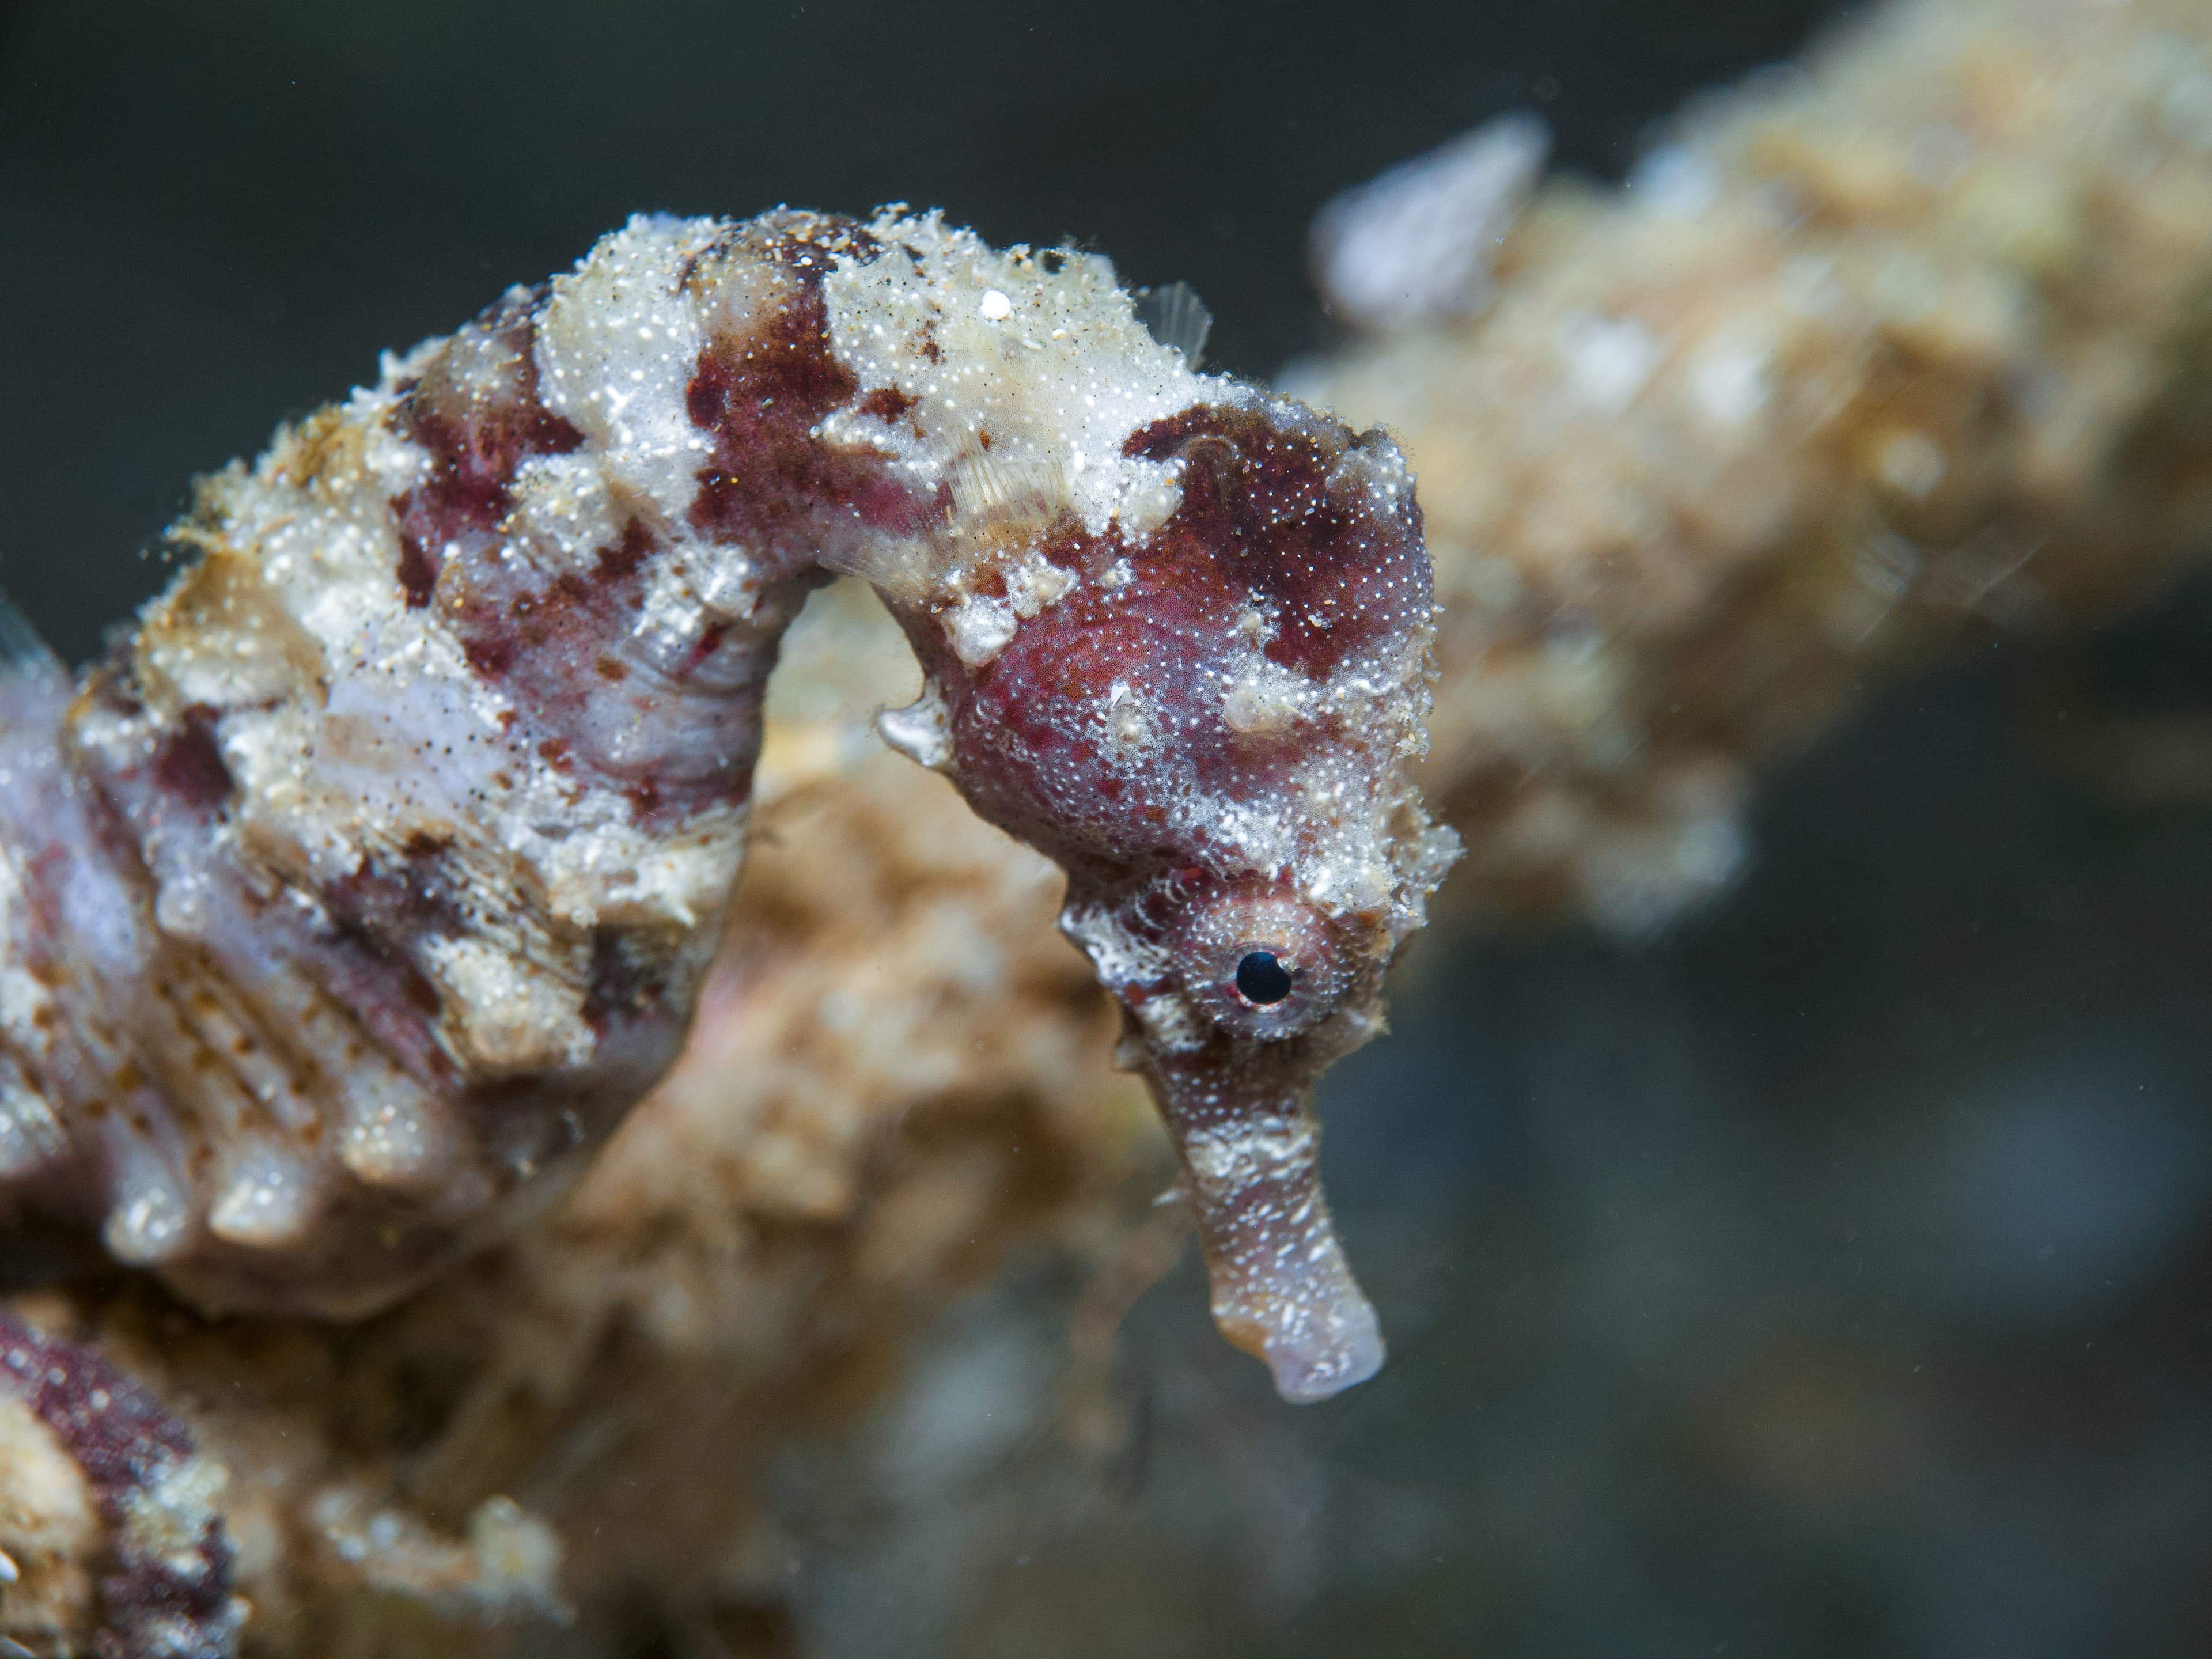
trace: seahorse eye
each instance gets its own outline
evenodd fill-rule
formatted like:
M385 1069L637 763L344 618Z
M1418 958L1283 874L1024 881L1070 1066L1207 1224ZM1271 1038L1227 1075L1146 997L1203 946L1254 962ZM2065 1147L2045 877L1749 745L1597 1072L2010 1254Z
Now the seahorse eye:
M1347 981L1347 969L1326 919L1298 896L1255 878L1221 883L1194 896L1177 923L1173 942L1180 978L1195 1008L1222 1030L1242 1039L1271 1042L1293 1036L1329 1017Z
M1292 973L1272 951L1255 949L1243 957L1236 974L1236 986L1243 996L1255 1005L1270 1006L1283 1001L1292 994Z

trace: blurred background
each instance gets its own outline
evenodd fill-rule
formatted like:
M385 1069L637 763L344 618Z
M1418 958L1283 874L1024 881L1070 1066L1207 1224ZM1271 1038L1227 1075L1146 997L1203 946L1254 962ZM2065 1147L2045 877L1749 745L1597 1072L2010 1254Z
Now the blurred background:
M1583 934L1431 939L1410 964L1393 1037L1337 1068L1324 1092L1331 1195L1394 1349L1380 1380L1323 1407L1289 1409L1210 1331L1194 1261L1139 1304L1115 1373L1128 1432L1105 1460L1068 1450L1049 1395L1070 1288L1042 1266L980 1297L935 1336L895 1404L852 1438L793 1452L779 1479L799 1653L872 1655L2159 1655L2212 1652L2212 788L2124 796L2066 731L2111 720L2212 720L2212 585L2197 585L2098 639L1979 642L1970 659L1899 688L1767 782L1748 877L1720 906L1635 949ZM374 376L377 351L448 330L509 284L565 266L629 211L935 204L995 241L1073 240L1110 253L1132 283L1189 280L1214 309L1213 364L1256 377L1332 338L1304 271L1304 226L1330 194L1504 109L1537 108L1557 132L1556 166L1612 179L1686 97L1790 54L1841 9L1779 0L1262 6L784 3L46 3L0 5L0 577L62 654L78 659L166 574L153 548L193 474L261 447L272 424Z

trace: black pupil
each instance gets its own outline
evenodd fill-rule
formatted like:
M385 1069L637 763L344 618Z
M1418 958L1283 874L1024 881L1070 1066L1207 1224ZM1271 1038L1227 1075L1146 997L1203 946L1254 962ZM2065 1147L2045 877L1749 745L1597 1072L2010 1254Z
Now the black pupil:
M1236 981L1239 992L1252 1003L1265 1006L1279 1003L1291 994L1292 975L1272 951L1256 949L1243 957L1237 970Z

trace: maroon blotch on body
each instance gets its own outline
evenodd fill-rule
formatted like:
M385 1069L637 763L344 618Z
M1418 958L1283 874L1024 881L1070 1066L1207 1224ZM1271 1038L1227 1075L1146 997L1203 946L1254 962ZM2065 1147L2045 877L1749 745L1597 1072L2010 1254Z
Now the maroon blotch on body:
M410 609L428 605L450 546L470 537L495 535L512 507L512 483L521 463L532 456L573 453L586 442L581 431L546 408L539 398L535 355L536 312L545 298L543 289L514 290L463 331L438 364L406 390L391 418L394 428L422 447L430 457L429 477L393 500L401 548L396 574ZM465 380L453 371L451 359L466 346L475 371Z
M1380 634L1413 622L1389 583L1400 568L1419 563L1421 548L1419 514L1409 495L1396 513L1379 512L1345 459L1384 441L1378 433L1323 437L1313 432L1285 429L1261 410L1206 404L1150 424L1130 434L1123 453L1157 460L1180 458L1184 464L1183 501L1157 538L1163 545L1187 538L1227 562L1222 574L1272 603L1277 630L1265 648L1269 659L1320 680Z
M162 790L193 809L206 811L221 806L230 796L235 785L215 735L221 712L205 704L193 704L181 711L178 727L163 745L154 764L154 778Z
M821 283L829 257L796 240L777 250L797 280L773 316L751 333L714 340L702 351L686 389L686 410L692 425L715 436L715 456L698 474L699 491L687 515L695 530L794 565L813 556L841 509L875 530L914 529L944 510L936 494L922 496L895 480L880 453L869 449L842 450L823 443L814 430L826 416L856 401L860 382L832 351ZM913 398L884 388L859 404L863 412L888 420L913 407Z
M109 1566L100 1581L101 1626L94 1637L94 1654L105 1659L232 1659L243 1612L233 1592L233 1551L218 1517L211 1517L188 1549L167 1551L143 1547L134 1531L134 1513L173 1470L195 1453L191 1432L147 1389L88 1347L50 1338L9 1313L0 1310L0 1388L20 1398L82 1471L109 1532Z

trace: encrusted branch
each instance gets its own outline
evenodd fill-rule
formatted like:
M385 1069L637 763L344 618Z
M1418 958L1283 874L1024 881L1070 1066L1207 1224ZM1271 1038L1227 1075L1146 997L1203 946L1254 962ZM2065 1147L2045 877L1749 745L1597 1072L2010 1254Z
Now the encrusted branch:
M1417 468L1439 590L1442 680L1425 778L1469 848L1445 902L1487 912L1578 913L1627 933L1651 927L1728 884L1747 851L1740 818L1758 763L1802 743L1879 683L1960 638L2109 617L2203 549L2212 522L2212 19L2186 0L1953 0L1895 6L1851 28L1796 73L1695 109L1613 198L1565 185L1540 194L1474 285L1472 321L1439 295L1435 325L1361 347L1291 377L1295 389L1353 420L1380 422L1405 444ZM1381 260L1400 233L1376 219Z

